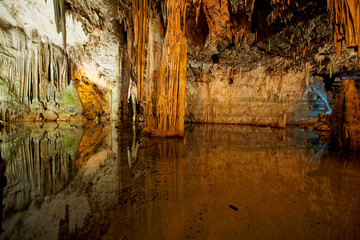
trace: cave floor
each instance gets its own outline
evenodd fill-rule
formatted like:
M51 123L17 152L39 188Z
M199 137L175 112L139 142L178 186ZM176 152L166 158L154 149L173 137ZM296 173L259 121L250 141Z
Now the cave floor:
M360 239L360 156L355 153L329 151L326 143L321 143L316 135L310 131L298 128L277 129L231 125L186 125L185 136L181 139L148 138L141 136L139 127L126 125L116 126L112 123L77 125L51 123L39 124L7 124L0 134L1 155L4 160L0 163L3 212L1 239L304 239ZM6 169L4 178L4 164Z

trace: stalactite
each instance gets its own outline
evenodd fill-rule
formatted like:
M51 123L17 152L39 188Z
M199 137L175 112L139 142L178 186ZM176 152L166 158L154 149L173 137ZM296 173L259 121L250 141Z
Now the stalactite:
M145 58L146 31L147 25L146 21L147 19L147 0L132 0L133 19L135 39L136 55L136 66L137 88L138 102L142 102L143 98L144 84Z
M65 0L53 0L54 9L55 21L58 33L62 32L63 38L63 46L65 50L66 48L66 22L65 13L66 9L65 4Z
M183 136L184 128L185 102L186 60L187 62L187 41L185 37L185 27L186 5L184 2L172 1L166 1L166 14L164 18L167 24L165 37L162 49L155 43L160 40L152 37L161 33L159 28L155 32L151 23L149 32L150 36L149 51L150 61L154 59L161 52L161 60L154 63L160 62L160 66L149 66L149 76L147 90L152 96L146 96L145 117L145 127L144 131L156 136ZM154 21L153 16L150 20Z
M120 120L126 122L131 121L130 110L128 104L128 95L130 83L131 63L130 58L128 52L126 48L124 48L120 50L121 73L120 76L121 79L120 92L121 99L120 97Z
M65 91L69 81L69 75L68 71L69 67L68 59L66 53L58 46L35 42L25 36L19 36L13 37L13 45L15 48L14 54L9 56L0 54L0 62L2 70L0 78L0 98L1 110L0 119L9 121L22 120L36 120L38 114L45 111L43 106L48 107L48 101L52 100L56 100L58 105L61 99L57 99L55 95L61 96L60 92Z
M357 0L327 0L328 11L332 19L334 27L334 41L336 45L336 51L338 59L342 58L341 57L341 42L345 39L347 47L358 47L359 66L360 68L360 2Z
M310 82L310 63L308 62L306 62L305 67L305 88L306 90L309 86Z

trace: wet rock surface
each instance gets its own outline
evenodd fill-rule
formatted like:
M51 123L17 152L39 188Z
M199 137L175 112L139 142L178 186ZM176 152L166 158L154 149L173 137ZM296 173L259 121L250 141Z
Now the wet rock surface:
M360 102L359 97L354 81L348 79L344 81L342 85L341 92L336 98L336 102L333 113L331 115L331 144L336 147L345 148L355 151L360 150Z
M140 135L141 129L130 125L123 125L116 130L114 125L104 124L77 125L52 123L42 124L7 124L0 134L1 155L5 162L7 183L3 190L3 217L1 239L125 239L229 239L233 238L256 239L262 238L275 239L319 239L328 237L357 239L360 233L357 227L360 222L359 215L360 185L357 177L360 173L360 158L350 152L330 152L313 132L297 128L276 129L244 126L222 125L186 125L184 139L145 138Z

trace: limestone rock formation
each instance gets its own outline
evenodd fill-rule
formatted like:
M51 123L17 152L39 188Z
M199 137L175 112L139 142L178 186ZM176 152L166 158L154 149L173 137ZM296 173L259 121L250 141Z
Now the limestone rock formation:
M104 92L96 85L89 80L89 78L82 73L76 73L75 71L74 76L75 82L75 86L79 95L80 100L83 106L84 111L84 115L87 119L92 120L99 119L103 117L109 116L110 112L109 103L106 99L108 99L108 95Z
M24 120L29 121L64 121L70 118L79 121L86 119L117 120L127 122L144 121L146 133L161 136L183 136L184 122L246 124L284 128L287 124L308 119L310 111L316 117L319 112L325 112L319 106L312 108L315 101L311 99L311 74L321 76L319 85L327 87L322 96L327 100L328 83L338 73L357 70L354 63L359 60L354 48L339 49L344 38L348 47L359 47L359 5L357 1L349 0L292 1L284 0L124 0L90 0L86 1L68 0L41 1L33 0L5 0L0 2L0 112L1 120L10 121ZM344 57L338 60L339 52ZM328 103L327 112L332 110ZM70 89L73 83L76 89ZM335 43L331 40L335 36Z
M76 117L81 118L82 114L83 115L84 111L79 94L77 91L73 82L72 81L66 89L62 101L60 105L59 119L57 120L64 121L70 121L68 120L73 119Z
M158 36L153 36L149 39L153 41L150 50L150 60L155 61L155 64L150 65L150 74L151 78L147 79L147 92L145 106L145 127L144 131L157 136L183 136L184 132L185 100L186 67L187 57L187 41L185 37L185 27L186 5L184 2L170 1L166 2L167 11L165 17L167 22L166 31L162 48L157 47L156 42L159 41ZM152 21L151 24L155 28L155 32L149 31L150 34L159 34L158 30ZM155 57L160 55L157 59L151 59Z
M356 87L355 86L354 81L349 80L345 80L343 83L342 91L337 97L335 106L333 111L331 115L331 125L330 144L336 147L341 147L355 151L360 149L360 102Z
M347 47L358 47L358 65L360 69L360 50L359 52L360 44L360 4L358 0L327 0L328 10L333 21L334 29L334 40L336 47L337 56L340 60L341 56L342 41L345 40Z
M1 119L8 121L24 121L63 120L68 117L78 120L82 110L74 110L79 112L68 114L67 110L61 109L63 97L67 94L67 88L73 79L72 72L73 67L87 61L99 67L86 70L90 76L95 71L102 77L94 78L94 81L108 92L116 79L117 63L115 59L118 52L112 49L117 49L116 38L114 32L103 34L105 30L112 27L111 23L104 28L101 24L94 24L97 14L91 19L92 23L88 26L77 4L70 5L64 1L45 1L25 0L26 4L18 1L9 0L0 2L0 47L0 89ZM115 94L107 95L114 102L111 115L117 115L117 95L115 90ZM97 36L103 36L108 39L99 45L95 41L100 40ZM97 4L99 3L79 3L84 11L90 4ZM108 10L108 6L97 13L101 15ZM93 9L87 9L93 14Z

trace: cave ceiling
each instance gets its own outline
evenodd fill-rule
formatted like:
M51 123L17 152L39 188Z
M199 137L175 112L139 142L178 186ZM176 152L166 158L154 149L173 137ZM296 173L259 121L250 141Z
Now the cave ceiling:
M338 50L338 58L340 58L341 41L346 39L346 46L358 48L359 44L359 14L359 5L358 1L344 0L340 1L330 0L311 1L303 0L186 0L186 34L189 44L190 60L192 54L209 57L221 53L224 49L233 47L242 48L251 48L255 51L264 51L270 54L294 58L294 54L303 61L313 61L318 48L332 40L333 25L335 32L335 44ZM66 0L66 7L82 21L86 32L90 33L96 28L103 30L115 35L120 42L124 42L124 35L128 30L133 28L132 1L128 0L79 1L73 0ZM156 11L163 15L162 19L166 22L166 4L160 0L148 1L149 11ZM166 23L162 24L166 29Z

